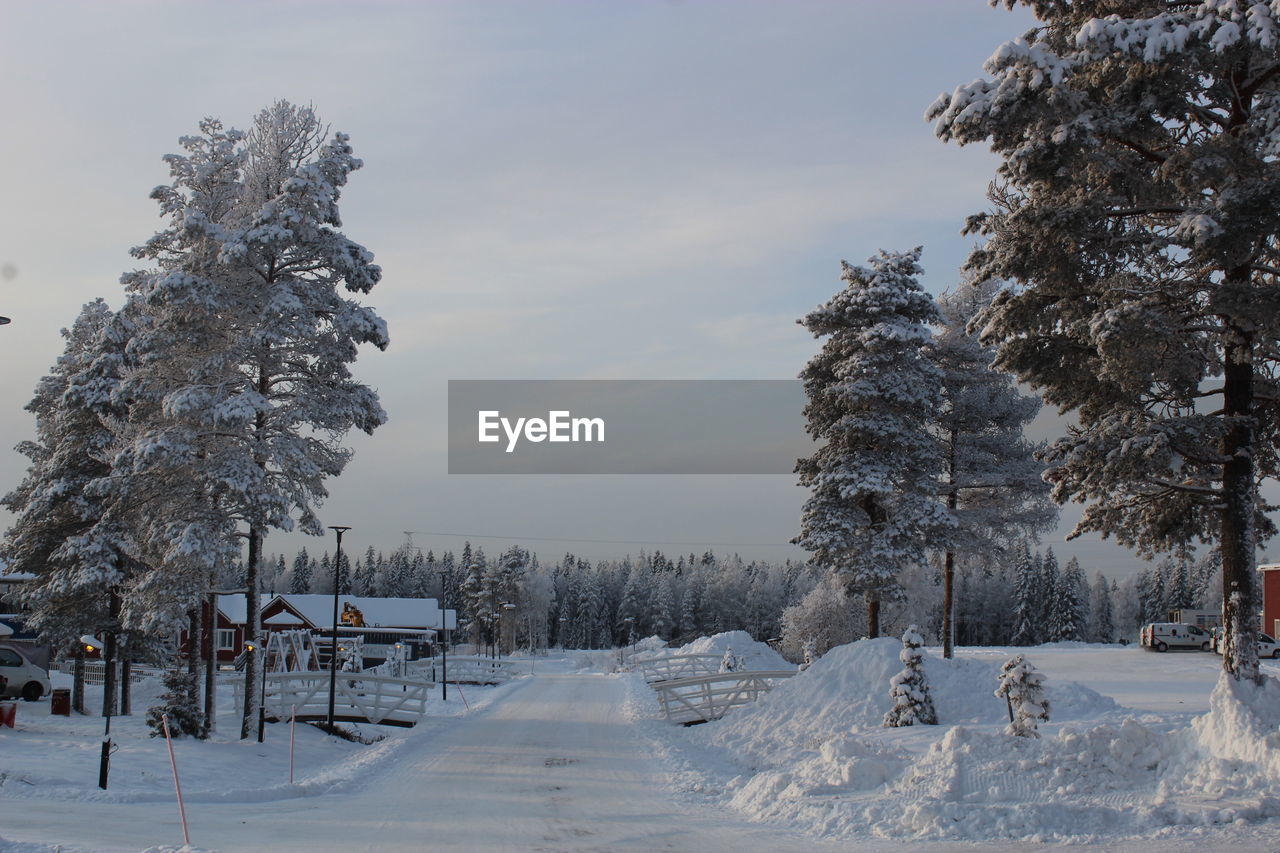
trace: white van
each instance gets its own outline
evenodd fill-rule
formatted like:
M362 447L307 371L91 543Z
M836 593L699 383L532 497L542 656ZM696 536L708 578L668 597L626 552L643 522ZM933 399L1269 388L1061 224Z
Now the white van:
M0 644L0 677L7 682L0 689L0 698L20 697L27 701L35 701L50 692L50 684L47 672L28 658L21 650L21 644Z
M1142 628L1140 636L1142 646L1161 652L1174 648L1194 649L1208 651L1211 647L1211 638L1208 632L1196 626L1184 623L1150 623Z

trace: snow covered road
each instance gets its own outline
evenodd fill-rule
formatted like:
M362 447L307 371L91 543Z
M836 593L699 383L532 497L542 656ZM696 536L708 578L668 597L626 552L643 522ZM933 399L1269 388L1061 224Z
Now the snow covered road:
M510 693L484 710L463 718L430 720L360 789L344 793L260 803L197 803L189 808L193 846L222 851L343 851L696 851L700 853L841 849L764 825L748 824L732 813L682 809L664 784L663 772L622 712L626 691L621 680L594 674L541 674L511 686ZM9 839L67 843L91 850L140 850L152 845L181 842L175 808L166 804L44 803L0 800L0 834ZM68 816L54 830L45 806Z

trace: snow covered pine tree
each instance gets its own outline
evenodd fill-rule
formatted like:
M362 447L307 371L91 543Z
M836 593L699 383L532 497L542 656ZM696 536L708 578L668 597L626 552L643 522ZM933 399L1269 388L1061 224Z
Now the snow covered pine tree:
M375 312L339 292L366 293L382 278L367 249L343 236L337 201L350 173L361 167L344 133L331 136L312 110L280 101L259 114L247 135L206 118L198 135L180 140L186 153L167 156L173 181L152 191L170 225L133 252L155 266L123 277L128 290L149 314L130 345L140 361L126 383L133 398L153 402L152 416L133 439L132 472L146 479L168 474L181 478L187 493L198 490L220 515L203 525L171 522L158 531L170 551L188 561L203 559L208 573L241 545L227 530L234 527L248 544L245 574L248 637L260 634L258 593L263 540L270 528L323 533L315 508L327 495L324 479L340 474L352 454L340 442L352 426L369 433L387 420L374 390L354 380L348 367L364 342L384 350L388 343L386 324ZM256 658L248 657L241 737L249 736L257 701Z
M808 400L804 410L809 434L823 445L814 455L797 461L800 484L812 490L802 509L801 532L793 541L812 553L811 563L842 578L850 591L862 594L867 604L869 636L878 637L881 599L896 594L898 572L908 563L921 562L930 539L952 528L954 522L936 493L942 466L938 444L928 427L939 398L940 372L924 353L931 336L929 325L942 319L931 297L918 285L920 247L906 253L879 252L865 268L842 263L846 288L798 322L816 337L826 337L821 350L800 373Z
M921 647L925 644L915 625L911 625L902 636L903 649L899 655L905 669L892 678L890 694L895 706L885 715L883 722L884 727L901 727L917 724L936 725L938 721L923 664L924 653Z
M1022 655L1016 655L1004 664L999 675L999 685L993 695L1006 699L1010 712L1010 724L1006 729L1007 734L1020 737L1039 738L1038 723L1049 721L1050 705L1044 694L1043 684L1046 678Z
M160 698L160 703L147 709L146 721L151 730L151 737L163 736L162 716L167 715L170 733L173 737L189 736L200 737L205 736L203 713L199 705L198 676L178 666L172 666L165 674L163 681L166 691Z
M1000 288L995 282L965 278L953 291L943 294L938 303L945 322L927 350L942 374L941 404L936 413L934 428L940 442L944 468L942 493L956 522L944 550L943 657L953 656L955 599L954 595L955 559L1008 550L1056 524L1057 511L1049 497L1049 486L1041 477L1045 467L1033 458L1038 446L1028 441L1022 433L1041 407L1038 398L1020 393L1011 375L993 369L994 348L982 345L968 327L973 318L989 304Z
M1099 532L1149 555L1199 541L1218 542L1222 552L1226 673L1258 683L1256 548L1275 531L1258 492L1258 481L1280 475L1277 435L1280 431L1280 218L1280 4L1237 0L1075 0L992 0L1008 7L1028 5L1040 22L1025 38L1002 45L985 65L990 75L940 96L925 114L942 140L989 144L1003 160L991 194L994 211L970 218L965 230L989 236L967 263L975 277L1013 280L1023 287L1001 294L983 318L982 339L1000 345L996 365L1042 391L1047 402L1078 415L1079 423L1047 453L1055 499L1087 503L1076 533Z

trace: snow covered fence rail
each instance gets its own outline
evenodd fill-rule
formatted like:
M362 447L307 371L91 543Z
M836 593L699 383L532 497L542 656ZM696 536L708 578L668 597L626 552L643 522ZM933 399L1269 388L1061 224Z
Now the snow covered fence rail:
M440 677L442 669L447 669L447 679L449 683L477 684L493 685L505 683L521 674L514 663L509 660L467 656L450 656L441 666L433 658L408 663L410 673L420 678L428 678L434 680Z
M772 671L750 671L715 673L651 683L651 687L656 691L665 716L669 721L686 725L719 719L732 708L752 702L775 687L778 681L797 675L793 669Z
M638 662L647 683L651 684L702 675L713 674L717 672L723 659L723 655L713 654L686 654L682 655L668 655L644 660Z
M95 685L103 685L105 678L105 667L102 661L85 661L84 666L84 678L86 684ZM157 667L135 665L130 666L130 681L135 683L151 677L159 677L164 673ZM55 665L56 670L68 674L74 674L74 660L62 660Z
M394 677L364 673L338 672L335 688L335 720L407 727L416 725L425 713L431 685L419 679ZM296 707L296 719L303 721L327 719L330 673L324 672L267 673L265 680L265 706L267 718L275 720L288 720L292 708ZM234 680L236 706L242 704L243 678Z

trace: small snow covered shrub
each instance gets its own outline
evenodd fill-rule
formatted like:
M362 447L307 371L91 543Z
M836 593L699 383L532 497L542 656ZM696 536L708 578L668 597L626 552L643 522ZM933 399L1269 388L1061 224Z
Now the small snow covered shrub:
M911 625L902 637L903 649L899 655L905 669L891 679L891 696L895 706L885 715L883 725L887 727L899 727L917 724L936 725L938 721L923 665L923 652L921 648L924 642L915 625Z
M1038 738L1037 726L1040 721L1049 722L1050 705L1044 694L1044 684L1045 676L1021 655L1016 655L1005 663L999 676L999 686L993 695L1006 699L1010 709L1011 723L1006 729L1007 734L1021 737Z
M187 735L199 738L206 737L203 712L200 707L197 675L176 667L166 672L163 681L167 691L161 696L162 703L149 708L145 720L152 730L151 737L163 736L162 715L167 715L169 730L172 737L180 737Z
M732 647L727 647L719 668L719 672L736 672L743 669L743 661L733 651Z
M802 661L799 667L800 671L808 669L817 658L816 646L816 642L810 639L803 642L801 649L802 651Z

